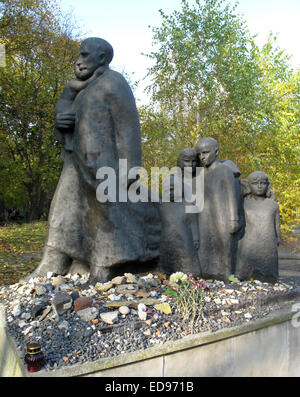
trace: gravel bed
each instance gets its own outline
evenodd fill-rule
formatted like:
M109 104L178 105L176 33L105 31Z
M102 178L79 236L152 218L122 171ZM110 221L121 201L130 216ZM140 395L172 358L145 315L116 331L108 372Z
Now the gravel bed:
M102 357L110 357L147 348L167 341L180 339L191 333L200 333L206 331L214 332L220 329L239 325L263 317L280 308L283 302L293 298L299 291L299 284L292 279L281 281L273 285L255 280L244 282L228 282L205 280L204 303L202 315L195 320L193 329L185 322L177 312L174 300L166 295L165 285L160 274L150 274L145 276L128 274L114 279L111 283L88 285L88 274L82 276L69 274L63 277L49 273L46 277L35 278L0 288L0 300L9 333L15 341L20 357L24 359L28 343L36 342L40 343L45 359L44 369L49 371L74 364L97 360ZM161 303L169 304L172 314L165 314ZM104 313L115 317L107 322ZM62 303L61 298L66 299Z

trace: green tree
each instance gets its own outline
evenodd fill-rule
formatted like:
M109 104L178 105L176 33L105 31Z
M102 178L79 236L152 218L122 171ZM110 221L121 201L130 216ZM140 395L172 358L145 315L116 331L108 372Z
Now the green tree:
M187 0L182 0L182 12L176 11L169 16L160 11L163 20L161 28L153 28L154 38L154 44L158 44L158 49L148 56L156 62L149 70L149 74L152 78L153 83L149 89L152 94L153 102L164 116L172 120L172 128L174 140L183 142L188 139L194 127L198 124L198 133L216 137L223 136L225 131L233 136L245 112L250 115L256 103L257 67L252 55L254 43L247 31L244 23L235 13L235 7L223 6L224 1L218 0L195 1L196 5L190 6Z
M289 63L290 57L276 45L277 38L271 34L261 50L257 49L256 58L259 67L260 85L260 105L256 112L256 116L259 120L259 124L255 134L251 138L252 156L246 155L248 170L261 169L266 172L273 183L273 188L279 204L282 223L282 231L286 234L294 223L299 222L300 196L300 78L300 70L293 70ZM246 142L245 149L250 146Z
M60 151L53 134L54 108L64 84L73 75L73 66L79 46L76 27L69 15L62 15L54 0L6 0L0 2L0 42L5 45L6 55L6 66L0 69L0 145L1 149L0 166L0 197L8 208L17 207L23 214L27 213L27 221L38 220L47 208L57 183L61 167Z
M182 148L193 146L201 137L208 136L214 137L220 143L222 159L228 158L236 162L244 177L254 170L263 169L269 176L280 205L284 231L288 229L287 225L293 223L296 209L299 204L299 145L296 144L299 139L299 71L293 71L284 52L276 47L275 39L271 37L266 45L260 50L255 43L255 37L250 35L245 22L237 13L236 6L227 5L225 0L195 0L192 5L186 0L182 0L182 9L167 15L161 10L162 26L153 28L153 35L155 50L148 55L154 62L147 75L152 78L152 85L147 89L152 96L151 106L140 110L144 148L144 161L147 166L155 165L152 161L162 157L165 165L174 165L178 154Z

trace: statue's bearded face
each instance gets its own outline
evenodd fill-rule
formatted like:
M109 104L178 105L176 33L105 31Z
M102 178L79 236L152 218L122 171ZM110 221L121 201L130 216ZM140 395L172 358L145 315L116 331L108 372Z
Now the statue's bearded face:
M92 45L88 43L83 43L80 48L80 52L79 57L75 64L75 74L78 79L82 80L86 80L91 77L97 68L104 64L105 56L103 52L98 48L96 48Z

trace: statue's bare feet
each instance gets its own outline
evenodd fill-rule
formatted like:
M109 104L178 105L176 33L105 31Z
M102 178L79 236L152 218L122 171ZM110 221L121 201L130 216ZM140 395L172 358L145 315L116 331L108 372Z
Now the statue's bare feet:
M40 277L46 276L48 272L52 272L54 274L60 275L64 275L68 273L70 266L71 262L71 258L69 258L66 254L62 253L51 247L45 246L42 259L38 267L28 276L22 280L27 280L31 278Z
M93 266L91 269L89 282L92 284L94 284L97 282L105 282L109 281L111 277L111 273L110 268L107 267Z

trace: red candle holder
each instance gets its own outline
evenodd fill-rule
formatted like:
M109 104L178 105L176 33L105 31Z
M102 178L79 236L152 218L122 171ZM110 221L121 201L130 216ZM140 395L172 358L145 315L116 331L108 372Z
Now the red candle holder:
M27 353L25 356L25 362L27 365L28 372L36 372L40 370L43 365L44 359L44 355L42 351L41 350L41 346L37 343L31 343L27 345Z

